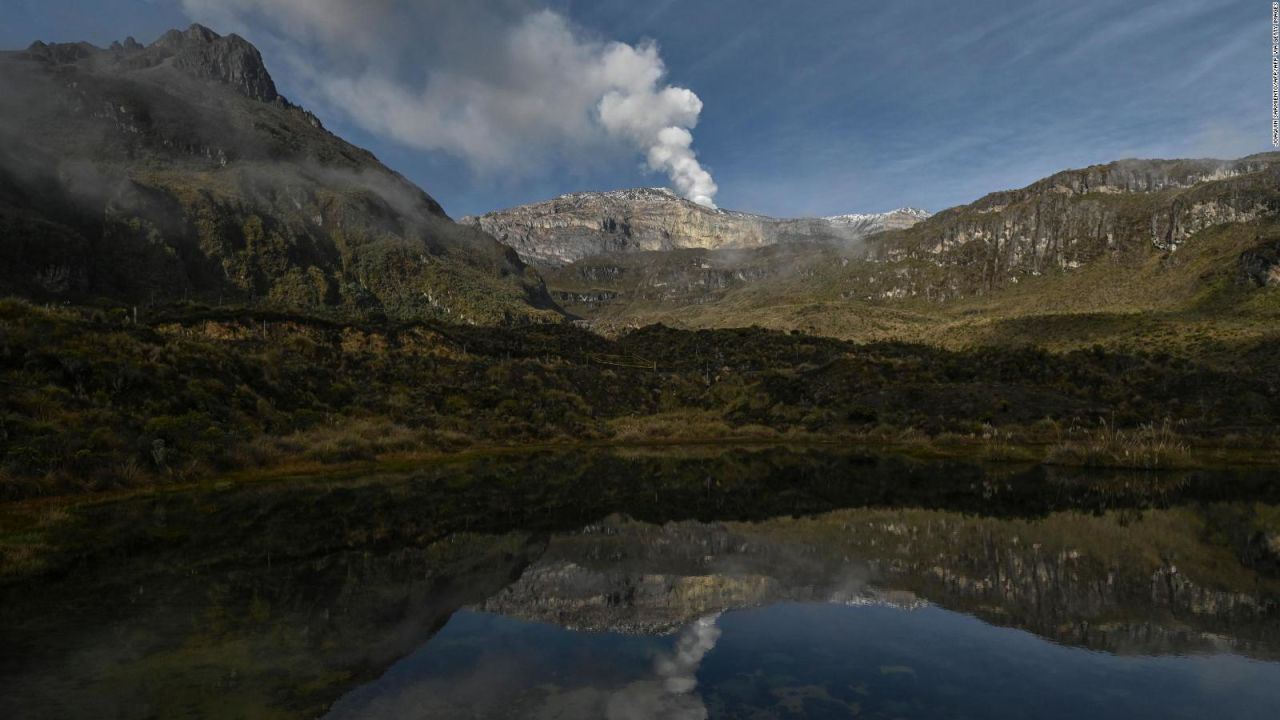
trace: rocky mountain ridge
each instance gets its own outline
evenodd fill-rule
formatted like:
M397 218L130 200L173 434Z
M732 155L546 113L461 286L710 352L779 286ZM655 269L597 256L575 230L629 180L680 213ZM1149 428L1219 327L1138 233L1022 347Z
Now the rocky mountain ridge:
M1280 214L1280 153L1266 153L1235 160L1127 160L1061 172L1018 190L992 193L971 204L946 210L911 228L887 232L867 244L869 261L893 265L892 288L876 288L903 297L921 297L937 301L990 292L1028 277L1072 270L1091 263L1127 257L1174 252L1198 232L1217 225L1250 222Z
M52 66L75 66L83 63L101 71L108 71L113 67L144 71L167 63L194 76L227 85L247 97L265 102L279 101L288 104L278 92L257 48L235 33L223 36L202 25L194 24L185 30L171 29L150 45L143 46L130 36L122 42L114 42L105 50L84 42L48 44L37 40L25 50L14 54L18 57L43 62Z
M1057 173L1019 189L991 193L970 204L930 214L906 208L887 215L854 215L784 222L743 213L704 210L659 189L569 194L552 201L468 219L514 247L530 261L542 264L554 298L598 328L608 332L656 321L694 325L745 325L761 321L761 312L793 315L803 307L814 308L808 315L838 320L843 312L866 312L858 303L892 304L920 301L941 309L969 299L994 296L1039 278L1060 279L1087 272L1099 275L1096 282L1115 283L1111 274L1128 272L1132 278L1155 263L1168 269L1204 264L1199 272L1257 288L1280 283L1280 244L1268 229L1280 218L1280 153L1265 153L1235 160L1125 160ZM1119 290L1106 284L1072 302L1112 296ZM1190 293L1210 280L1189 280L1179 292ZM1121 294L1140 298L1144 279ZM1213 228L1217 239L1197 244L1197 237ZM802 323L795 317L775 321L792 329ZM820 325L805 319L802 326L821 331Z
M881 230L907 228L930 215L922 210L905 208L888 212L816 218L783 219L745 212L707 208L683 199L664 188L636 188L612 191L567 193L551 200L464 218L459 222L476 226L515 249L526 262L555 268L589 257L605 254L697 248L708 249L736 249L809 242L848 245Z
M1266 153L1235 160L1127 160L1058 173L1020 189L992 193L970 204L945 210L907 226L871 234L853 246L802 243L736 250L696 249L641 253L607 253L546 271L551 291L568 309L606 330L657 321L703 327L755 324L771 313L776 327L821 329L834 323L836 335L867 326L855 317L896 312L895 306L933 314L984 297L999 305L1008 292L1033 285L1052 309L1069 306L1103 310L1123 298L1129 309L1176 304L1223 283L1259 288L1280 286L1280 153Z

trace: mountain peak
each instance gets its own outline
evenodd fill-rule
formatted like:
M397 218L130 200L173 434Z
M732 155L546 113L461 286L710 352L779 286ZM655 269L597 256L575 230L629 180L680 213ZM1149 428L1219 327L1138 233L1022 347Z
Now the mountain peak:
M207 27L198 23L193 23L187 30L185 34L190 39L206 42L211 42L220 38L219 34Z
M834 222L850 223L890 218L903 218L917 220L925 219L933 215L929 211L911 207L904 207L880 213L853 213L828 216L822 219Z
M148 47L175 50L193 44L210 44L222 38L220 34L205 26L194 22L185 30L171 29L162 34L159 38Z
M168 31L147 49L172 54L174 66L201 78L226 84L248 97L266 102L276 101L280 96L257 48L239 35L233 34L223 36L200 24L192 24L185 32L175 29Z
M375 311L392 317L470 322L518 322L561 317L538 278L527 274L513 252L472 229L456 226L433 198L366 152L321 129L315 117L280 99L256 49L244 38L194 26L168 32L145 48L127 40L102 49L86 43L34 43L25 51L0 53L0 131L0 294L19 292L41 297L135 299L166 303L177 298L312 310L337 307L357 313Z

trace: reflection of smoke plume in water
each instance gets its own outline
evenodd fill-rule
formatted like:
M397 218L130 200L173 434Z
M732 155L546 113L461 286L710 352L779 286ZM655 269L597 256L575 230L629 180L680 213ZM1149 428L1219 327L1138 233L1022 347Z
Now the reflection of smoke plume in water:
M669 657L659 657L655 664L656 673L663 678L664 687L671 693L688 693L696 687L696 672L703 658L715 645L721 633L716 624L718 614L698 619L684 632L678 641L673 655Z
M691 693L697 686L696 673L703 658L715 645L721 633L717 625L718 613L697 620L682 633L672 654L660 656L655 662L656 679L632 683L616 693L609 699L606 710L607 720L702 720L707 717L707 711L700 698Z

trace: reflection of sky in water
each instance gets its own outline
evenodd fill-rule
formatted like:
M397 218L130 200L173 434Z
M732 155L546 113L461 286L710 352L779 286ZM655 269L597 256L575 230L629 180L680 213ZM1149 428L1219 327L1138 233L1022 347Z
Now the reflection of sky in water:
M662 638L608 633L576 633L554 626L464 610L455 614L437 636L413 654L393 666L380 679L345 696L331 709L330 718L451 718L463 716L489 717L604 718L608 708L617 720L650 717L706 717L691 681L701 654L697 649L696 632ZM647 708L659 714L636 714L636 707Z
M1229 655L1186 657L1123 657L1055 645L1023 631L993 627L971 617L932 607L914 611L872 606L785 604L704 618L673 637L648 637L607 633L577 633L554 626L468 611L457 612L437 636L375 681L348 694L330 712L331 719L494 717L641 719L721 717L1046 718L1275 718L1280 702L1280 666Z

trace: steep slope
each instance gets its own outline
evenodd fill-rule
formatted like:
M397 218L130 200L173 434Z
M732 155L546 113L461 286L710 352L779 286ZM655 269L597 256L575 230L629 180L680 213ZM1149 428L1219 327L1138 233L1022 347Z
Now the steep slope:
M1030 277L1071 270L1093 263L1132 260L1156 254L1170 256L1199 232L1215 225L1252 222L1280 214L1280 153L1267 153L1233 161L1203 160L1127 160L1056 174L1020 190L992 193L972 204L945 211L918 226L884 234L869 244L869 259L906 269L881 290L938 300L984 293Z
M475 225L515 249L526 262L553 267L608 253L700 248L706 249L747 248L802 242L852 243L878 230L905 228L930 215L925 211L906 208L885 213L836 216L831 218L779 219L761 215L707 208L679 197L665 188L645 188L614 191L570 193L551 200L461 219L462 223Z
M788 329L799 328L855 339L898 338L961 343L1047 341L1080 344L1104 340L1119 333L1138 343L1154 340L1153 332L1259 335L1270 331L1280 306L1280 154L1263 154L1236 161L1126 161L1061 173L1019 190L993 193L972 204L944 211L908 228L876 233L853 247L808 244L741 250L602 255L548 271L549 286L568 308L606 330L657 321L692 327L759 325Z
M44 299L155 303L183 300L250 304L345 313L381 312L397 318L435 317L467 322L544 319L560 316L537 277L511 251L476 229L455 224L432 198L372 156L325 130L313 115L281 98L257 51L248 41L195 25L185 31L169 31L148 47L129 39L104 50L85 43L47 45L38 41L24 51L0 54L0 252L0 292Z

